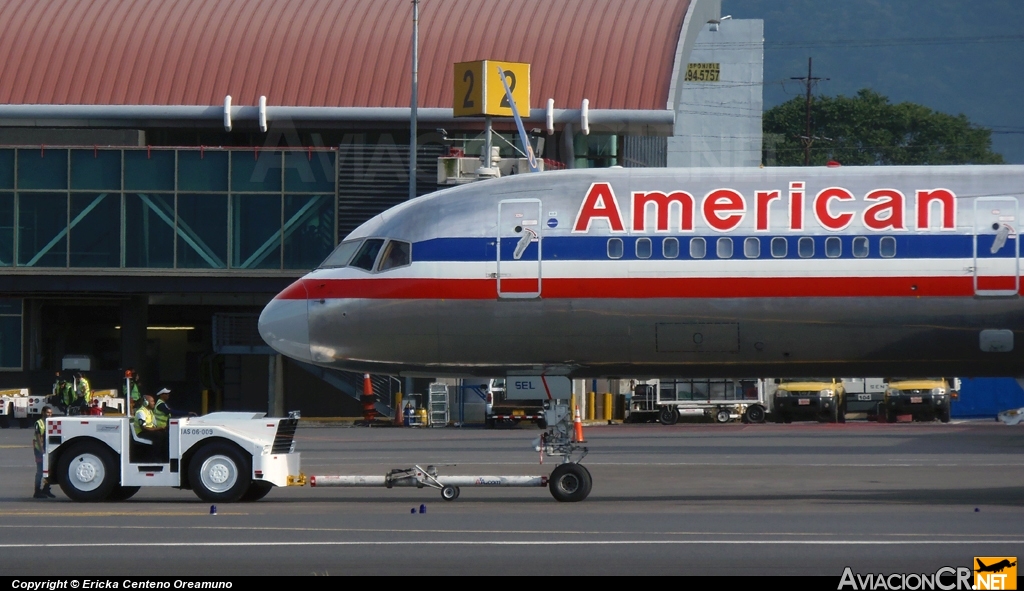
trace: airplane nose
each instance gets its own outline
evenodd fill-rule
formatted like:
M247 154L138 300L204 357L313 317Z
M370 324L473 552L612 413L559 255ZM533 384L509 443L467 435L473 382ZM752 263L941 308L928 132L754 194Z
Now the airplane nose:
M307 304L307 290L300 279L280 293L265 307L260 316L258 326L261 337L274 349L284 355L302 361L311 362L309 342L309 330Z

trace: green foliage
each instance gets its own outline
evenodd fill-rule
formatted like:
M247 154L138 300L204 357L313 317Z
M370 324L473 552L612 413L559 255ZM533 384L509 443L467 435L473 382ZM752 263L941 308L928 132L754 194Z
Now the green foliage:
M1004 163L1002 156L991 151L991 130L973 126L964 114L954 116L937 112L918 104L910 103L891 104L888 98L868 89L862 89L853 97L814 97L811 106L811 135L810 164L820 166L833 159L844 165L895 165L994 164ZM765 139L764 161L767 165L796 166L804 164L804 149L802 137L806 135L805 97L798 97L766 111L763 120Z

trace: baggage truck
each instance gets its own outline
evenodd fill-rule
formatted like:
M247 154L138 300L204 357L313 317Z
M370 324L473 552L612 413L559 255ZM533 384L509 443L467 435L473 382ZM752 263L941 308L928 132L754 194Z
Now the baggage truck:
M631 422L655 417L664 425L673 425L683 416L707 417L722 424L737 419L750 423L761 423L765 420L767 406L763 380L701 379L661 378L642 381L634 387L629 406Z
M506 379L491 379L488 383L486 393L485 416L485 424L489 428L501 425L514 425L524 421L531 421L542 429L546 427L544 411L544 399L520 399L510 400L507 395Z

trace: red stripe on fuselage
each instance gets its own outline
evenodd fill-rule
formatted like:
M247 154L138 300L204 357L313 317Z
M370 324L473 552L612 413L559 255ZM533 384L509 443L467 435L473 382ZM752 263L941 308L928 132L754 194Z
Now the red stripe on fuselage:
M979 290L989 290L1012 291L1017 287L1017 278L1012 276L979 276L977 282L977 286Z
M307 281L303 279L299 279L294 282L279 294L277 295L275 299L283 299L287 300L302 299L307 299L307 291L304 285Z
M974 296L973 276L952 277L887 277L743 278L543 278L541 297L551 299L579 298L584 299L716 298L784 297L937 297ZM371 278L367 279L304 279L309 299L441 299L468 300L497 299L496 281L492 279ZM305 299L306 295L300 290L288 288L277 299ZM1012 287L1015 280L1010 276L998 284ZM536 279L529 279L529 283L532 290L536 285ZM510 280L502 280L503 291Z

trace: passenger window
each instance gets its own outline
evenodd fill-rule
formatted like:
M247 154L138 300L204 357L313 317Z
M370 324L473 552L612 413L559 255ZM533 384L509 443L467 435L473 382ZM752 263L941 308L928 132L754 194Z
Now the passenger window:
M679 243L677 239L673 237L665 238L662 244L663 256L667 259L676 259L679 255Z
M728 259L733 257L733 243L731 238L719 238L717 241L717 256L721 259Z
M637 258L644 259L650 258L652 255L652 241L648 238L641 238L637 240L635 247L635 251Z
M879 252L882 257L889 258L895 257L896 253L896 241L894 237L884 237L880 239Z
M703 259L706 255L706 243L704 238L694 238L690 240L690 257L694 259Z
M869 252L869 243L867 237L855 237L852 246L852 252L854 257L859 258L864 258L868 256Z
M802 258L810 258L814 256L814 240L810 237L801 237L798 241L798 255Z
M614 259L622 258L624 250L622 240L618 238L612 238L608 240L607 247L607 253L609 258Z
M842 252L841 238L832 236L834 237L828 237L825 242L825 253L827 258L836 258L840 257Z
M756 259L760 256L760 240L755 237L749 237L744 240L744 257Z
M378 254L385 241L382 239L367 239L358 251L349 266L357 267L369 271L373 269Z
M379 271L383 271L411 264L411 244L407 242L391 240L386 247L379 266Z
M343 242L326 258L320 266L322 268L330 268L345 267L349 262L361 243L361 240L352 240L354 241Z
M786 258L788 251L788 242L786 238L782 237L774 237L771 242L771 253L774 258Z

